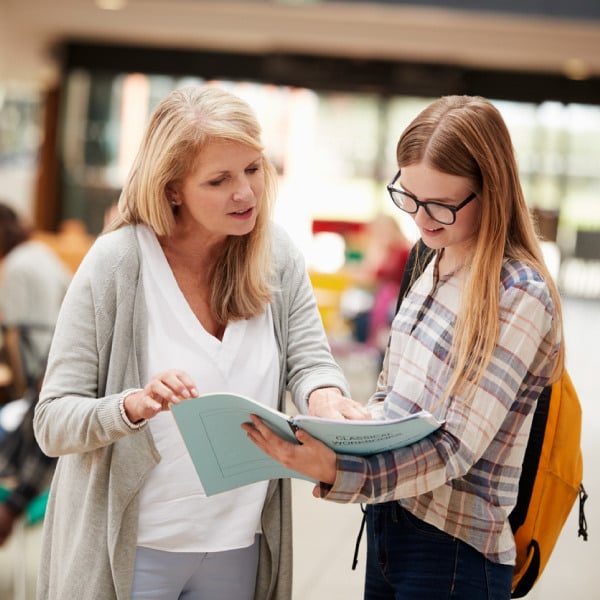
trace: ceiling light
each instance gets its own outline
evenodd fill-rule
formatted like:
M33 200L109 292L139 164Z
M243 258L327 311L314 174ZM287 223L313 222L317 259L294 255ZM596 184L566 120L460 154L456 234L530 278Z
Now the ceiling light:
M97 7L103 10L111 10L115 11L124 9L127 4L127 0L94 0Z
M585 61L579 58L571 58L566 60L563 66L563 72L569 79L578 81L587 79L590 75L590 70L588 66Z

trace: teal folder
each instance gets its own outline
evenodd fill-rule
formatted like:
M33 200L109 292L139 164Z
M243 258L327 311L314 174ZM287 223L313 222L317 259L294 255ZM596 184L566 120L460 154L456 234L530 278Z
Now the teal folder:
M394 449L414 443L438 429L442 424L430 414L423 411L399 419L389 420L335 420L303 415L290 416L241 395L226 393L215 393L203 395L171 406L171 410L191 457L205 491L208 496L259 481L280 478L297 478L312 481L309 477L287 468L266 454L247 438L246 432L241 428L242 423L251 423L250 415L255 414L280 436L294 443L298 443L294 434L295 428L301 428L322 441L339 454L367 455Z

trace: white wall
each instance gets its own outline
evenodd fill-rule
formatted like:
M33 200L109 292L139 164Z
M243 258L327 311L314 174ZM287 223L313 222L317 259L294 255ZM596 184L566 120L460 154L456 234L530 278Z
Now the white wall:
M10 205L24 218L29 221L33 219L34 193L35 189L36 165L21 164L19 165L0 165L0 200Z

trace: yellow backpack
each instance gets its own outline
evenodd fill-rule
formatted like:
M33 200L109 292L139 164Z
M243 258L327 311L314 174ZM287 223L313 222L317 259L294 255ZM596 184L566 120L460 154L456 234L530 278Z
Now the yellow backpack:
M575 501L579 495L579 535L587 541L587 525L583 509L587 495L582 484L583 464L580 442L582 415L579 399L569 375L565 369L560 379L551 386L545 388L539 398L535 412L520 479L517 503L509 517L517 548L517 556L513 579L512 598L522 598L529 592L544 570L565 522Z

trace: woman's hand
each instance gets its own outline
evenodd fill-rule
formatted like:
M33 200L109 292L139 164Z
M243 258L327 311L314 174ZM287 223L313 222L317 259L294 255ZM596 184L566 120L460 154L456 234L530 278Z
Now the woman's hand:
M337 460L336 453L327 446L300 429L295 432L300 445L292 443L281 438L268 427L255 415L251 415L252 424L248 423L242 424L242 428L246 431L249 438L264 452L287 467L297 471L313 479L324 483L333 484L336 477L336 466Z
M331 387L315 389L308 397L309 410L309 415L339 420L348 419L358 420L365 419L371 419L370 413L359 403L349 398L343 396L341 392L338 388Z
M154 376L143 389L127 395L124 400L123 407L129 420L133 423L156 416L160 412L168 409L170 404L177 404L181 401L197 396L198 391L189 375L182 371L171 369Z

